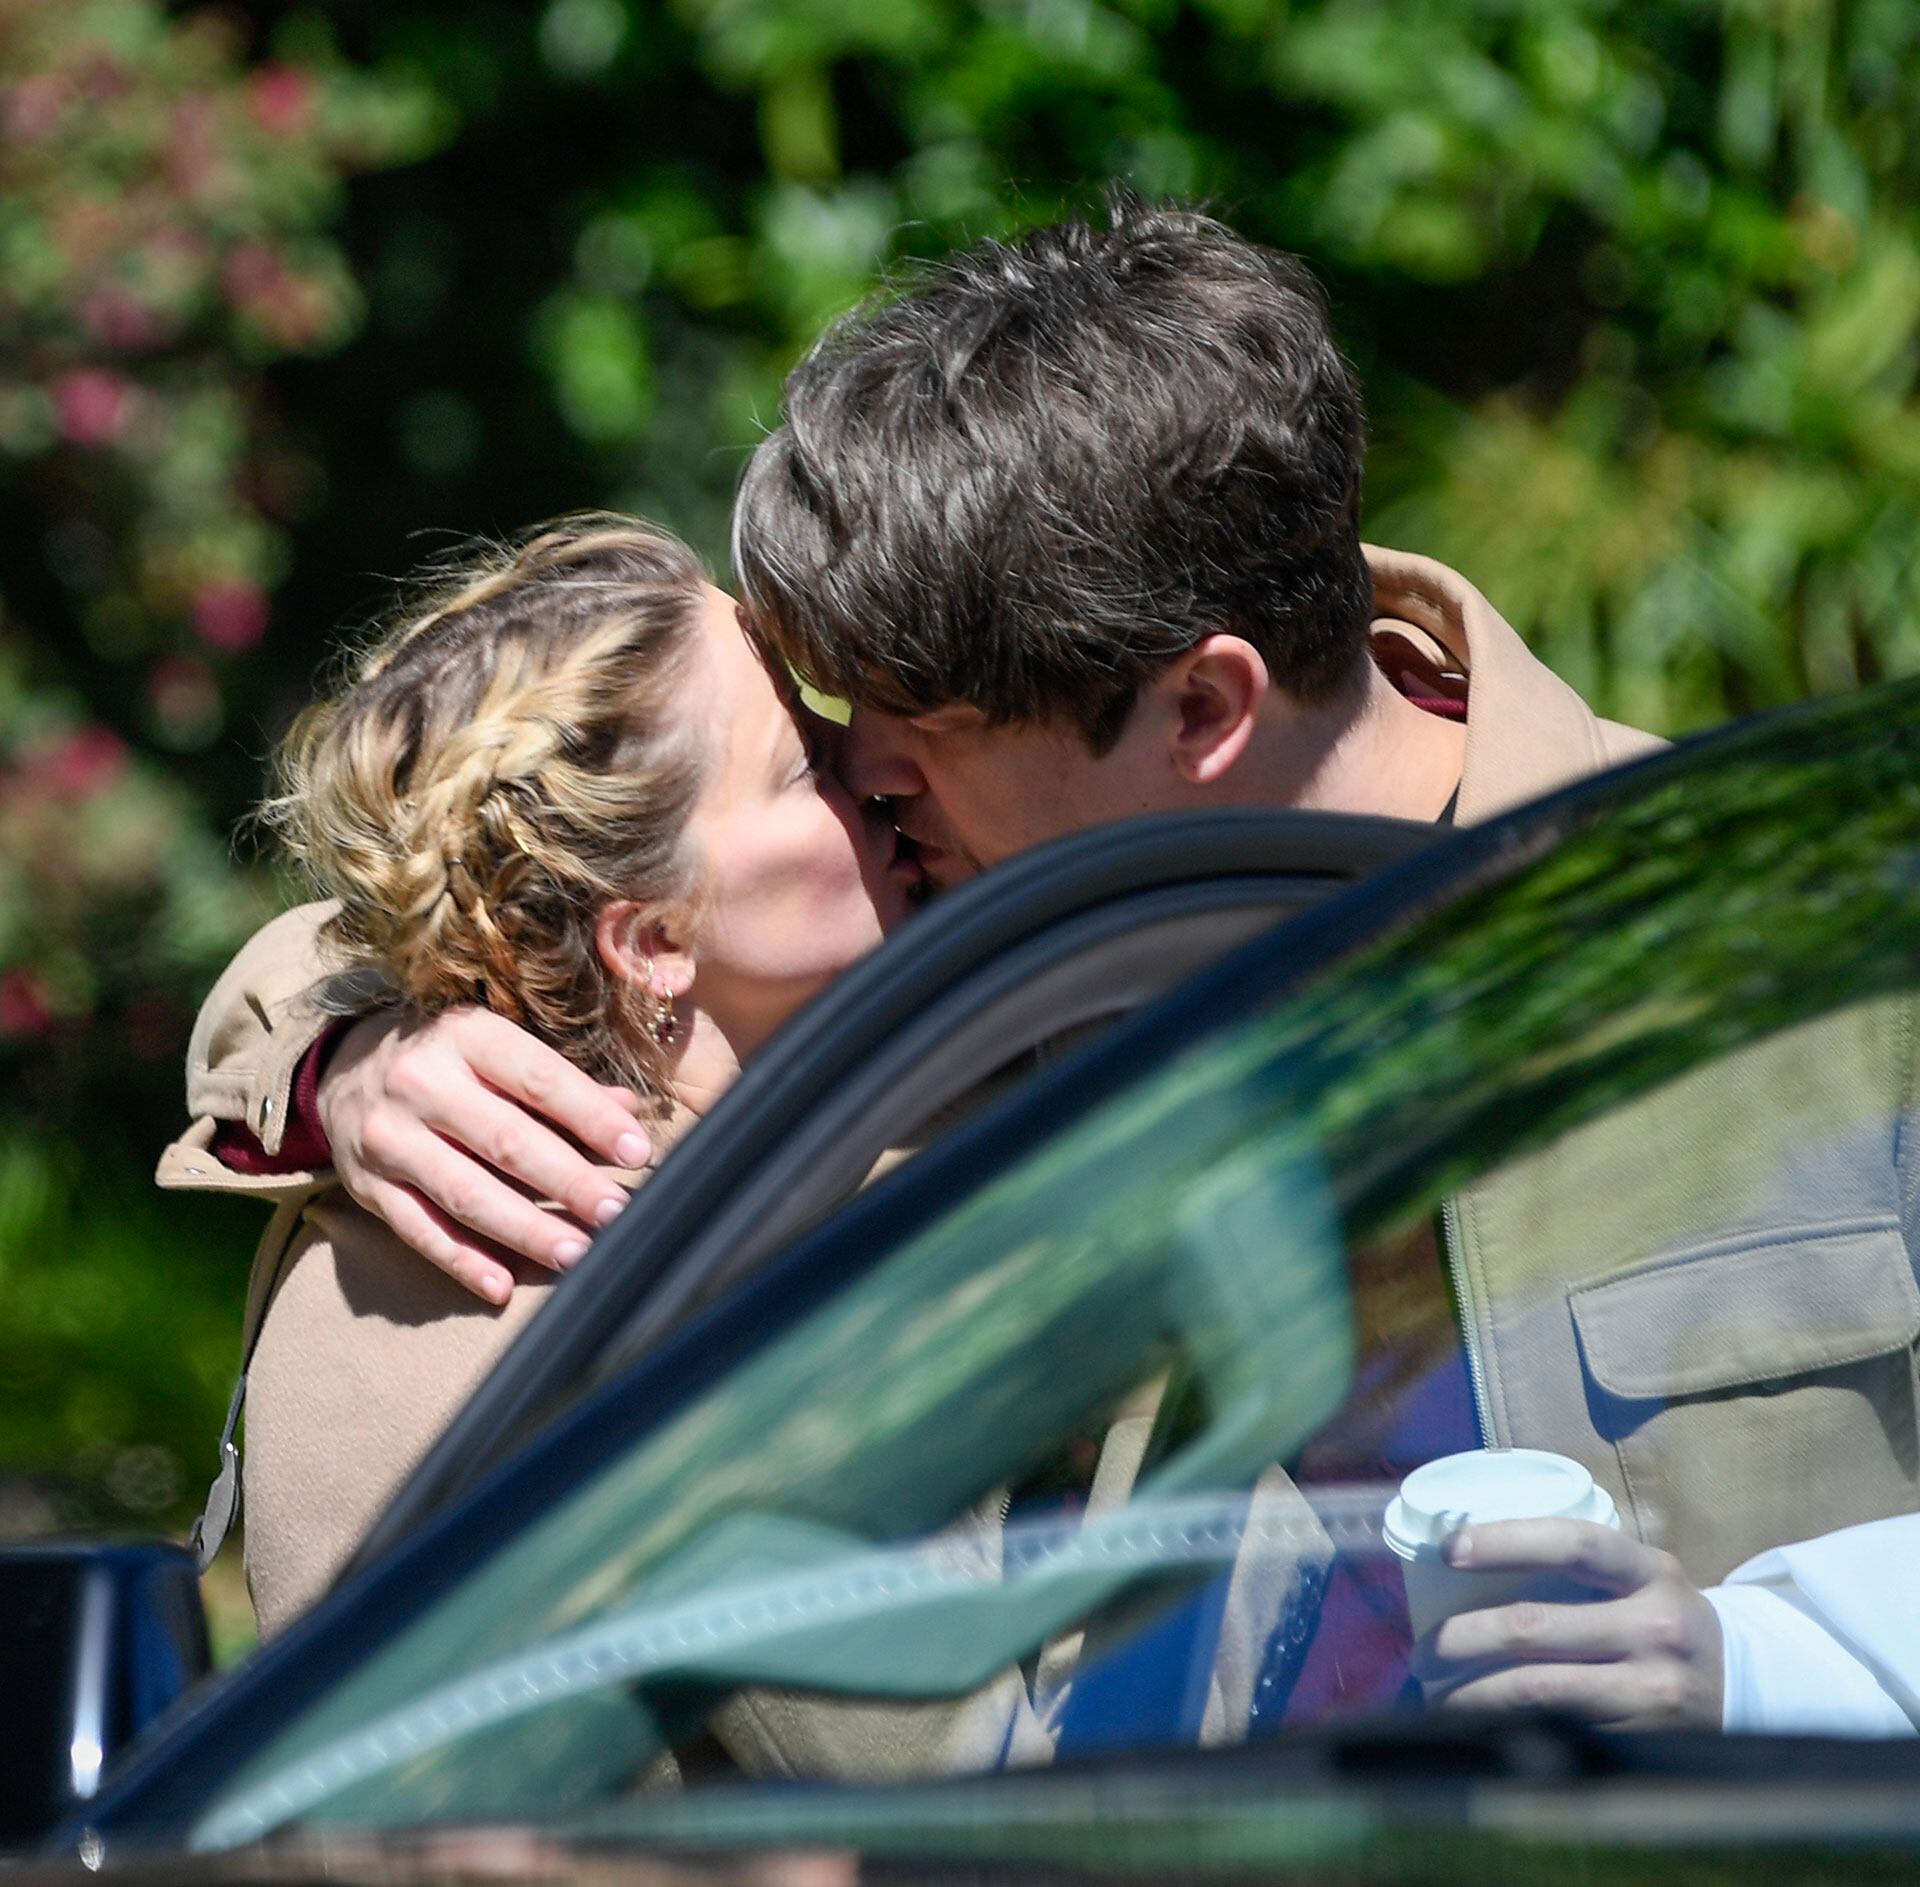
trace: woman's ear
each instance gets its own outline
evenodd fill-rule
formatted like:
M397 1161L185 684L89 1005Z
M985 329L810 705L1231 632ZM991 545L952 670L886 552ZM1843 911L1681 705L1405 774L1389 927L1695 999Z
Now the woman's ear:
M611 975L658 1001L673 1003L689 995L695 980L694 958L676 938L670 926L639 903L619 900L604 907L595 922L595 943L601 961Z

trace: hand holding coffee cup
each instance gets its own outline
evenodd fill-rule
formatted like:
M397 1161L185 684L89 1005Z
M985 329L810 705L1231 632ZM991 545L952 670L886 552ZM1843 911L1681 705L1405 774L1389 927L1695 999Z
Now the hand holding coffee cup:
M1401 1560L1414 1636L1421 1640L1446 1617L1535 1597L1586 1597L1584 1592L1563 1593L1551 1575L1529 1566L1498 1571L1450 1563L1445 1549L1461 1528L1516 1519L1578 1520L1617 1529L1620 1521L1614 1502L1586 1468L1566 1456L1530 1449L1482 1449L1451 1455L1422 1466L1407 1476L1386 1514L1383 1530L1385 1546Z
M1389 1507L1383 1532L1386 1545L1402 1562L1415 1641L1415 1661L1430 1701L1472 1709L1549 1708L1613 1727L1720 1724L1724 1681L1718 1616L1672 1557L1625 1535L1612 1499L1576 1461L1543 1451L1495 1449L1448 1457L1413 1472Z

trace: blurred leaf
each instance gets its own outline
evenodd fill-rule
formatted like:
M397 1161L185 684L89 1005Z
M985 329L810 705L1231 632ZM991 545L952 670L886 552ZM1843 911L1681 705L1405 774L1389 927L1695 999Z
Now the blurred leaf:
M640 433L652 408L652 384L644 325L630 304L609 297L562 293L550 308L541 339L541 350L567 423L584 439L600 444L629 439Z

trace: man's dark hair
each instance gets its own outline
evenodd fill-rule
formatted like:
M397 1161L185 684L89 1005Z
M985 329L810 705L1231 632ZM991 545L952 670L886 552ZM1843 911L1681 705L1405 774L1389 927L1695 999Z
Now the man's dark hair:
M1355 379L1331 336L1323 294L1300 262L1242 239L1214 218L1111 192L1107 227L1063 221L1011 243L983 242L834 325L786 383L785 421L754 453L736 511L736 567L755 630L815 686L879 710L913 714L964 701L998 724L1037 721L1076 728L1097 754L1115 743L1143 685L1207 633L1230 630L1258 647L1280 689L1307 704L1334 700L1355 680L1370 615L1370 583L1358 536L1365 419Z

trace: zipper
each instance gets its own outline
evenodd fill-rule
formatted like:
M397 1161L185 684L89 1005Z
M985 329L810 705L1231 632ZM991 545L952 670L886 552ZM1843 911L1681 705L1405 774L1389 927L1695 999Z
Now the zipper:
M1440 1218L1443 1263L1464 1350L1478 1438L1483 1447L1495 1446L1490 1417L1490 1402L1484 1365L1460 1259L1462 1240L1457 1199L1450 1194L1442 1204Z

